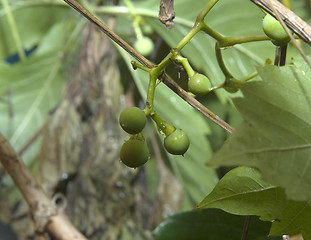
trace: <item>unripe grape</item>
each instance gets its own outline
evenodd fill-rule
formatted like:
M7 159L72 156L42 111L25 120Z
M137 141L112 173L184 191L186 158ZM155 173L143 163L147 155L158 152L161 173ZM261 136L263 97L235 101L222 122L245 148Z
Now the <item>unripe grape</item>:
M194 94L198 96L201 96L206 94L210 91L211 85L211 84L208 78L204 75L199 73L195 73L194 75L189 78L188 85L189 91Z
M124 109L121 113L119 119L120 126L124 129L123 130L130 134L136 134L142 131L146 124L146 117L144 112L140 109L136 107L131 107Z
M280 46L286 45L290 40L290 39L286 32L283 28L280 22L273 17L269 14L267 14L264 18L262 23L263 29L265 33L271 40L275 45Z
M152 40L148 37L144 36L144 37L137 39L135 43L134 44L134 48L141 54L145 56L147 56L151 54L154 48L154 44Z
M142 30L145 35L149 35L153 34L154 31L151 25L146 23L145 22L142 26Z
M120 151L120 158L123 163L127 166L132 168L136 168L140 166L141 166L147 162L150 156L149 150L147 144L141 140L137 139L130 139L123 144Z
M188 150L190 143L189 139L187 135L184 131L180 129L176 129L175 131L165 138L164 143L165 149L170 153L174 155L182 155Z

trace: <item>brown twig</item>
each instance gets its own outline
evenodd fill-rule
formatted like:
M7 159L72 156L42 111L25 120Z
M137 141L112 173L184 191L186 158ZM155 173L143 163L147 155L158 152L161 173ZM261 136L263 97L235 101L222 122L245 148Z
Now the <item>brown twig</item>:
M35 181L27 168L5 138L0 133L0 161L4 168L12 178L15 184L20 190L30 209L35 225L36 232L46 232L58 240L87 240L66 218L63 214L57 212L57 210L52 206L51 201L43 192L40 187Z
M125 50L139 62L143 65L149 68L155 67L149 60L144 57L134 49L121 38L111 30L107 26L91 13L78 3L74 0L64 0L65 2L80 13L90 21L100 28L100 30L104 32L111 39ZM162 74L161 80L172 90L198 111L229 133L233 132L234 128L220 118L215 114L209 110L203 105L198 101L192 97L185 91L181 88L172 80L168 77L166 75Z

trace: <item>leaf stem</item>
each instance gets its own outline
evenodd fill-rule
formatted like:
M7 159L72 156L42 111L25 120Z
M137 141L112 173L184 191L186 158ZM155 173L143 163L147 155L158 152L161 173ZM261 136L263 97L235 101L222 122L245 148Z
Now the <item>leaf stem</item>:
M244 77L244 78L238 80L234 79L234 83L237 84L242 84L257 76L258 74L258 72L256 71L252 72L254 73L249 74L249 75Z
M283 46L278 46L276 49L274 64L274 65L279 66L284 66L286 62L287 46L287 44Z
M225 41L225 37L219 33L215 31L207 25L206 24L205 22L202 22L202 31L204 32L216 40L220 42L224 42Z
M265 35L253 35L247 36L229 37L225 37L219 33L215 31L203 22L202 23L202 31L204 32L219 42L219 46L221 47L225 47L232 46L238 44L252 42L256 41L260 41L271 40Z
M210 0L206 5L201 11L198 16L196 20L196 23L200 23L204 21L204 19L207 14L219 0Z
M175 55L177 56L174 56L174 60L175 60L180 63L182 64L186 71L189 78L193 76L195 73L195 72L192 68L187 58L185 58L179 55Z
M157 128L161 131L167 136L168 136L176 130L176 128L172 125L165 121L154 111L150 116L152 116L151 117L157 125Z
M156 68L152 68L149 73L149 78L150 76L148 89L147 93L147 97L145 110L148 116L151 112L155 111L154 110L154 94L156 86L156 82L158 75L157 69Z
M232 46L238 44L251 42L258 41L262 41L271 40L265 35L249 35L251 36L247 36L231 37L223 37L223 40L220 41L220 47L225 47Z
M216 58L219 66L221 70L225 76L226 82L230 81L230 80L232 77L231 73L230 73L225 65L225 63L224 63L220 47L220 42L216 42L215 47Z
M146 72L150 72L151 69L138 63L134 61L131 61L131 64L134 70L138 69L137 68L141 69Z
M183 39L179 42L174 50L175 53L173 54L172 51L161 61L157 67L159 72L161 73L171 62L170 60L174 58L174 55L176 53L180 52L185 45L204 27L204 23L200 22L201 23L196 23L190 31L185 35Z
M279 66L284 66L286 62L287 47L287 44L283 46L281 46L281 50L280 61Z
M13 38L16 45L18 55L21 61L25 61L26 59L26 55L23 48L20 37L19 32L17 28L15 20L9 4L8 0L2 0L2 4L6 13L7 13L7 17L10 28L12 32Z
M142 22L142 18L138 15L132 2L130 1L132 0L124 0L124 2L128 9L130 14L132 15L134 19L133 22L133 26L135 33L137 39L140 39L144 36L143 35L142 31L140 27L140 23Z
M241 238L241 240L246 240L247 238L249 227L251 219L251 216L246 216L245 218L244 227L243 225L243 230Z
M196 22L192 28L178 44L177 43L176 49L179 51L181 51L182 48L195 36L198 32L202 30L205 24L203 23L205 22Z
M279 64L280 58L280 48L281 47L277 46L275 51L274 64L276 66L280 65Z

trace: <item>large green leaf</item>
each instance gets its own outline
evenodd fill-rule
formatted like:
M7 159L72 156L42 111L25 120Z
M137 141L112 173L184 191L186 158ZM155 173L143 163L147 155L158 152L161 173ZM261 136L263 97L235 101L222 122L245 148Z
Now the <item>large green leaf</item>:
M204 210L197 210L176 214L171 216L163 223L155 229L155 240L205 240L240 239L241 236L245 217L232 215L216 209L206 209ZM256 218L252 218L247 240L264 240L281 239L281 237L268 237L269 230L271 223L261 221Z
M0 104L0 120L1 126L0 130L16 150L19 150L35 133L44 124L47 115L56 105L59 100L65 78L63 74L62 61L59 57L67 38L65 32L67 28L67 23L63 21L52 27L45 37L41 39L40 44L35 53L25 61L10 65L12 64L0 63L0 93L7 103ZM38 144L22 158L27 162L33 160L38 151L39 146Z
M309 79L311 72L307 65L301 60L295 60L293 66L280 67L268 66L258 68L259 74L263 80L259 82L255 82L245 85L242 89L245 98L238 98L234 100L235 105L242 115L245 120L243 124L237 128L233 134L225 143L222 148L212 159L208 164L216 166L227 165L244 165L256 167L263 173L263 177L273 184L285 188L287 194L290 199L297 200L311 200L310 186L311 180L311 170L310 166L311 156L310 148L311 148L311 104L310 100L311 92L311 83Z
M260 172L254 169L245 167L238 167L227 173L219 182L214 189L197 207L198 209L209 208L218 208L230 213L240 215L255 215L260 216L261 219L267 221L273 221L272 227L270 233L272 235L292 234L303 233L304 239L311 239L311 232L310 228L311 222L311 207L305 202L300 202L288 200L283 189L274 186L262 180Z
M64 17L67 12L66 8L62 1L54 0L46 2L38 1L31 1L27 0L23 1L19 0L10 1L10 6L16 26L16 30L9 24L7 14L3 8L0 8L0 33L1 37L0 46L0 59L7 57L8 55L15 54L17 50L17 47L14 40L14 34L18 34L23 47L23 48L28 49L38 44L49 30L52 25L60 21Z

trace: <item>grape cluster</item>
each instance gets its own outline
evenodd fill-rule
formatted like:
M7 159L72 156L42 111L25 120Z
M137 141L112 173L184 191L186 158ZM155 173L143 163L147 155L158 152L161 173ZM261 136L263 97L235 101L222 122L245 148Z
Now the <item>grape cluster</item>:
M127 166L132 168L136 168L141 166L147 162L150 157L150 153L146 142L143 136L142 131L146 124L146 115L144 111L136 107L130 107L123 110L120 115L119 120L120 125L125 132L131 134L130 139L125 142L122 146L120 152L120 158L123 163ZM166 136L164 140L164 146L167 152L176 155L183 155L188 150L190 143L189 139L186 133L182 129L177 129L170 124L164 121L156 114L152 112L151 117L156 123L158 127L159 131L163 132Z
M165 134L164 143L164 149L169 153L175 155L184 155L189 148L190 142L186 133L182 130L176 128L162 119L153 109L153 100L156 80L161 72L153 72L154 69L150 69L134 64L134 69L139 67L149 73L150 79L148 93L146 106L144 110L134 107L127 108L121 112L119 119L120 125L124 131L131 135L129 139L122 145L120 152L120 159L125 165L132 168L136 168L146 163L150 157L150 153L146 142L142 132L146 124L146 119L148 115L156 124L159 132ZM188 75L188 88L190 92L196 96L204 96L213 89L210 80L204 75L193 70L187 58L182 57L177 49L171 49L172 56L169 60L182 64ZM288 35L278 20L267 13L263 20L262 25L265 34L271 39L272 43L278 46L285 46L290 40ZM136 30L137 39L133 46L137 51L146 56L150 55L154 47L153 41L148 37L143 35L139 24ZM238 91L239 87L235 82L229 80L234 78L228 72L223 65L222 70L226 76L226 83L220 86L229 92L234 92ZM222 58L219 52L219 58ZM222 60L217 59L221 62Z

